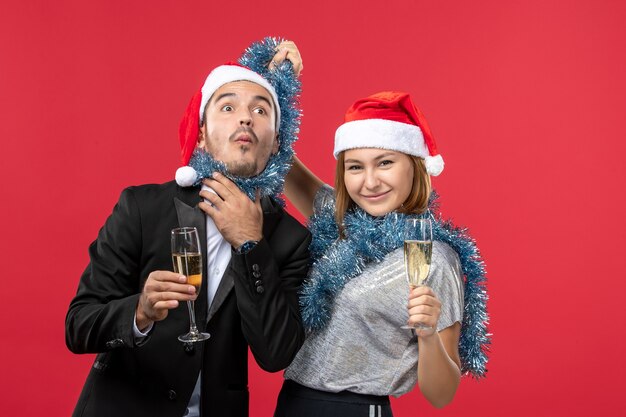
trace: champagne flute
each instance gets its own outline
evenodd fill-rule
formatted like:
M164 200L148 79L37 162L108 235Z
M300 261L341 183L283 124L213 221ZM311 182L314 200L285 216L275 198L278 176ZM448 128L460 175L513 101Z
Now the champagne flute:
M174 272L187 276L187 283L194 286L198 295L202 282L202 259L201 248L197 230L195 227L176 228L171 230L171 245L172 257ZM189 300L187 303L190 319L190 329L188 333L177 338L182 342L196 342L206 340L211 336L207 333L202 333L197 330L194 309L194 301Z
M424 284L429 274L432 255L432 227L431 220L426 218L406 218L404 226L404 253L405 267L409 285L413 289ZM415 326L402 325L402 328L413 329L431 329L431 327L420 323Z

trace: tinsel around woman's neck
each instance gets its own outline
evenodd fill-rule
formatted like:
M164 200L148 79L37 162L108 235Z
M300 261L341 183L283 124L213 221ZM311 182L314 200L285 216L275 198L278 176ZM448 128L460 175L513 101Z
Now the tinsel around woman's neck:
M339 239L337 226L334 215L334 204L326 204L311 218L309 225L313 238L310 248L313 263L310 274L302 289L300 301L303 322L308 331L318 331L324 328L330 319L334 299L348 281L360 274L369 263L382 261L387 254L403 245L403 223L407 215L395 212L379 217L371 216L361 209L347 212L344 221L346 239ZM437 194L433 193L429 202L429 215L433 220L433 239L446 243L456 251L460 259L462 272L465 278L464 299L464 313L459 348L462 364L462 371L476 377L482 377L486 374L487 353L490 343L490 335L487 331L488 315L486 309L487 296L486 287L485 266L475 243L465 228L456 227L451 221L443 220L440 215L431 215L432 211L437 210Z

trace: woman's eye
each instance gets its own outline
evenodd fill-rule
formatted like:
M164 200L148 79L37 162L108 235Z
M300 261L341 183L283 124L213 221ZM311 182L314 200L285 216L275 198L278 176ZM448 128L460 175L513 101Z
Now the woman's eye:
M354 171L359 169L362 168L358 165L351 165L346 167L346 170L350 171Z
M385 166L393 164L393 161L389 160L384 160L380 162L381 167L382 166Z

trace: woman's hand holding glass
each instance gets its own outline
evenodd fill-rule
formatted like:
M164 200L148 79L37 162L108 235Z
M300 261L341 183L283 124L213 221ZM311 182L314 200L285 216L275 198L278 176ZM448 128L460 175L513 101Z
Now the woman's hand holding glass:
M439 315L441 304L431 289L424 285L429 275L432 256L432 224L429 218L416 218L412 217L406 219L404 225L404 253L406 274L411 291L409 298L409 320L408 325L402 327L418 330L418 335L423 336L434 333ZM436 313L434 324L431 317Z
M423 285L412 288L409 295L408 311L409 313L408 325L413 328L418 336L427 336L434 333L441 313L441 302L430 287Z

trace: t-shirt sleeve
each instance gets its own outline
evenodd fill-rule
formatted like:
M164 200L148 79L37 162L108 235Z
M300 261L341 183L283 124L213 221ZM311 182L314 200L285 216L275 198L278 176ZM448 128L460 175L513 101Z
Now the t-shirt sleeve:
M452 325L456 322L462 323L464 305L463 282L463 277L459 258L456 252L448 245L442 242L435 241L433 247L433 253L431 265L431 272L426 283L431 287L443 305L436 330L440 331Z
M335 202L335 197L333 188L327 184L323 184L320 188L316 194L314 199L313 206L314 214L319 214L324 209L329 209L334 210Z

